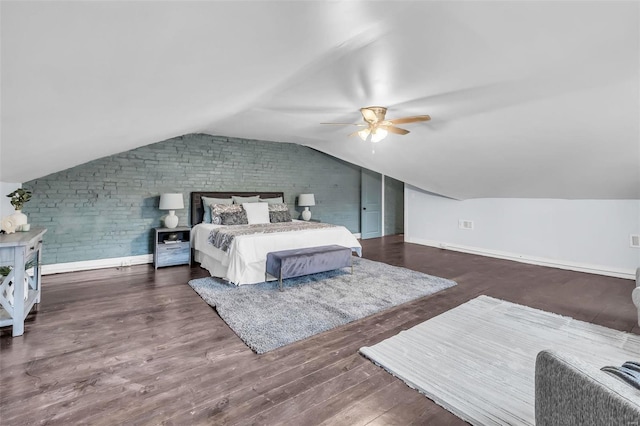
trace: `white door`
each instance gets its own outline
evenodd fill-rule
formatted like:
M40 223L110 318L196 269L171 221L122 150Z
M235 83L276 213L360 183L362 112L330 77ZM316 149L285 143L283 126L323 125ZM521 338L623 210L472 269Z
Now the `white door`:
M382 175L362 168L361 177L361 233L362 239L374 238L382 236Z

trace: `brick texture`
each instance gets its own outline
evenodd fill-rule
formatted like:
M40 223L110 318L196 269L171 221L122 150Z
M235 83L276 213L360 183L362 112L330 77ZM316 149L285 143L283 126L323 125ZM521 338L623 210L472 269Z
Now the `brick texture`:
M194 191L282 191L295 218L302 209L295 205L297 194L310 192L315 194L317 206L311 208L315 219L346 226L351 232L360 232L360 168L309 148L293 144L239 139L198 134L189 134L96 160L25 183L23 187L33 191L33 199L23 207L31 225L49 228L44 241L43 264L50 264L140 255L152 253L152 228L162 225L161 219L166 212L158 210L159 194L166 192L182 192L186 209L177 211L182 226L189 223L189 192Z

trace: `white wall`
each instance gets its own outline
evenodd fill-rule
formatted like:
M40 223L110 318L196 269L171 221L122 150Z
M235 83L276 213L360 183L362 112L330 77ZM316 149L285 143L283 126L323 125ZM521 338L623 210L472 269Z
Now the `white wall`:
M458 201L424 192L409 185L405 185L405 240L410 242L481 254L570 269L628 278L634 278L636 268L640 266L640 249L630 247L630 234L640 234L640 200L572 200L550 199L511 199L489 198ZM459 229L458 220L470 220L474 222L474 230Z
M6 195L21 187L21 183L14 183L0 182L0 218L7 216L14 213L15 211L13 207L10 203L10 199Z

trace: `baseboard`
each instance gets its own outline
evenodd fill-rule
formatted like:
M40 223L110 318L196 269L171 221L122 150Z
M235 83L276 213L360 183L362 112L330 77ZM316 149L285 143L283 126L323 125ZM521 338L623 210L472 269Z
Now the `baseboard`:
M356 239L361 239L361 233L353 233L353 235L354 235Z
M153 254L148 254L146 255L131 256L116 258L103 259L75 262L61 263L46 265L42 265L42 275L70 272L117 267L128 266L153 263Z
M515 261L530 264L588 273L620 278L635 280L635 271L598 265L594 265L570 261L544 258L520 254L454 244L431 240L416 238L410 238L405 235L405 241L411 243L434 247L449 250L484 256Z
M123 257L74 262L51 264L42 266L42 275L70 272L107 268L128 266L153 263L153 254L148 254L146 255L131 256ZM362 238L360 233L355 233L353 235L358 239Z

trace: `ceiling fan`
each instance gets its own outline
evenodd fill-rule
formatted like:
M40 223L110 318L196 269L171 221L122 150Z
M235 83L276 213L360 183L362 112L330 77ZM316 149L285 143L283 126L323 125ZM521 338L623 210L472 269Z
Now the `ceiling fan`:
M396 126L396 124L403 124L430 120L432 118L428 115L422 115L393 119L389 120L385 119L387 108L378 106L362 107L360 111L366 124L350 123L322 123L320 124L343 125L353 125L365 128L350 134L349 136L359 135L364 142L370 137L371 142L379 142L387 136L389 132L402 135L409 134L408 130Z

